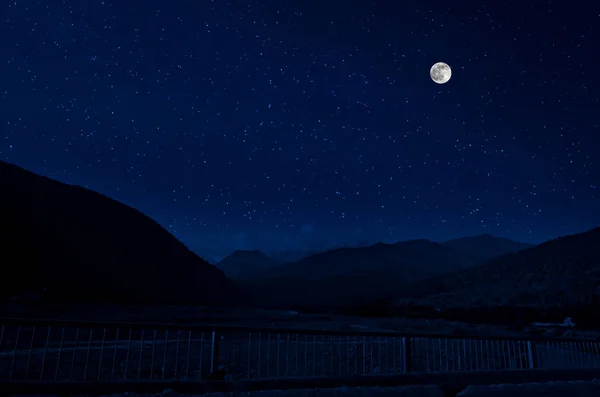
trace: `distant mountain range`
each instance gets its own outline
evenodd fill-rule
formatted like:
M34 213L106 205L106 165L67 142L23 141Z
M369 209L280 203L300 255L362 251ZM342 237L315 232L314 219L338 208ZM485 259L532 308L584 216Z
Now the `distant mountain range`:
M464 307L525 306L543 308L600 304L600 228L596 228L583 233L561 237L515 253L494 258L479 266L429 280L421 285L422 295L417 299L399 300L400 304L410 303L427 306L444 307Z
M566 236L535 246L485 234L438 243L425 240L416 240L390 244L381 243L366 247L337 249L309 256L301 260L262 268L239 278L238 282L265 305L285 307L340 307L395 300L397 306L452 308L526 307L540 309L571 307L600 307L600 227L587 232Z
M465 258L469 258L466 265L470 266L473 261L478 262L532 247L533 245L515 241L505 238L494 237L489 234L483 234L478 236L461 238L447 241L442 243L433 243L427 240L415 240L393 244L378 243L374 245L369 245L353 247L336 248L322 252L298 251L284 251L266 254L257 250L238 250L217 262L216 266L225 272L229 277L238 278L253 278L265 276L288 276L305 266L295 264L307 258L314 258L306 261L310 262L316 260L327 260L331 259L339 264L327 263L328 267L342 266L337 270L343 274L347 272L345 254L353 255L357 253L368 258L367 262L373 259L369 255L381 253L376 247L382 248L392 246L399 248L414 247L416 255L422 255L422 251L429 247L436 247L440 244L453 250L462 253ZM366 265L369 271L374 269L363 261L362 266ZM389 253L394 256L394 252Z
M256 272L260 272L283 263L280 260L270 257L258 250L239 250L222 259L215 265L224 272L229 277L238 278L252 277Z
M0 214L2 234L0 241L0 263L4 275L0 281L0 298L32 296L48 301L176 304L230 306L259 305L272 308L308 307L337 308L373 302L392 302L397 306L409 305L441 308L506 307L524 306L540 308L585 305L600 305L600 228L560 238L535 246L485 234L438 243L426 240L414 240L388 244L381 243L358 247L338 248L318 253L291 251L271 256L258 251L236 251L213 266L200 258L153 220L136 210L100 194L34 174L19 167L0 161Z
M289 306L339 306L356 304L366 301L389 296L401 296L411 289L411 285L430 278L452 273L463 269L475 267L484 263L492 253L500 255L513 253L530 245L488 235L483 235L439 243L426 240L414 240L390 244L380 243L364 247L334 249L312 255L297 261L279 263L263 254L255 252L238 252L216 265L235 279L262 303L266 305ZM235 263L235 270L230 267Z
M527 243L519 242L506 238L496 237L486 233L478 236L460 238L444 242L443 245L458 251L466 253L483 260L487 260L526 249L531 248L533 245Z
M465 237L447 241L443 243L446 247L454 249L454 250L467 253L479 259L488 260L504 255L509 254L533 247L532 244L523 243L506 238L493 236L490 234L485 233L474 237Z
M2 234L0 241L0 263L3 275L0 282L0 298L44 295L45 299L71 302L94 301L125 303L174 303L220 305L238 305L248 300L239 287L219 270L198 257L153 220L136 210L100 194L80 187L68 185L33 173L16 166L0 161L0 214Z
M256 251L258 250L250 250L240 249L232 251L228 249L220 248L212 248L200 247L195 247L189 248L198 255L210 263L215 265L222 261L229 256L234 254L238 255L239 253ZM263 253L269 258L272 259L279 263L295 261L322 251L294 249L285 249L283 250L268 251Z

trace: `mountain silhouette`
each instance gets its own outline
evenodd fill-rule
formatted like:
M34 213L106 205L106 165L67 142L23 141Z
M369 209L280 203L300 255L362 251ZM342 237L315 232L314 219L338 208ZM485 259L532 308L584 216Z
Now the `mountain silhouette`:
M244 277L252 277L257 272L261 272L268 268L275 266L281 263L281 262L268 256L262 252L257 250L238 250L224 258L215 265L220 269L229 277L235 278Z
M458 251L464 252L485 260L489 260L503 255L517 252L532 247L533 245L516 241L506 238L496 237L486 233L477 236L460 238L447 241L442 244Z
M414 302L421 305L441 307L516 306L528 306L542 308L600 304L600 227L586 232L567 236L552 240L522 251L492 259L481 266L461 271L447 276L425 281L429 288L435 289L435 293L427 294Z
M241 289L219 270L197 256L157 223L137 210L93 191L59 182L33 173L0 160L0 205L2 236L0 240L0 261L3 273L0 296L4 298L43 293L45 300L71 302L94 301L120 303L173 303L223 305L235 305L243 301Z
M269 270L270 275L285 276L306 277L312 279L324 279L334 276L360 276L369 275L374 273L394 275L408 281L446 272L451 272L461 268L468 267L479 264L480 260L472 255L460 252L438 243L426 240L412 240L393 244L379 243L365 247L347 248L339 248L312 255L296 262L287 263Z
M469 254L457 251L442 244L425 240L413 240L394 244L380 243L365 247L347 248L340 248L316 254L297 261L269 268L255 274L253 278L239 279L240 283L261 302L268 305L277 304L281 306L334 306L358 303L389 295L398 296L413 282L437 275L449 273L481 264L483 261Z
M298 261L307 257L324 251L322 250L285 250L279 251L266 252L269 257L274 259L281 264L288 262L294 262Z

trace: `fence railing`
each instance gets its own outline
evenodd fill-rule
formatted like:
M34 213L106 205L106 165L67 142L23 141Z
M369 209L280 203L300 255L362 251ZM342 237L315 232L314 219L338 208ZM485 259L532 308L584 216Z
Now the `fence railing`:
M444 335L405 335L398 333L379 333L212 327L181 324L163 324L72 322L42 320L0 319L0 381L84 382L89 381L182 381L215 379L238 380L330 377L410 373L430 373L546 369L600 369L600 347L597 341L537 339L459 337Z

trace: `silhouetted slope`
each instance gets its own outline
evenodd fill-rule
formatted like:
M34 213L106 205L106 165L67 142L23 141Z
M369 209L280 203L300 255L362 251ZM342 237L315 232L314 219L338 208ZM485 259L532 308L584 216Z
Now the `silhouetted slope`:
M477 265L483 263L479 259L437 243L425 240L414 240L392 244L380 243L365 247L335 249L310 256L299 261L276 266L256 275L254 279L241 280L239 282L263 302L285 305L315 305L319 306L355 304L369 300L390 296L401 296L404 290L410 283L429 277Z
M134 209L95 192L49 179L4 162L0 162L0 206L2 237L0 241L0 262L3 272L0 293L3 298L47 289L44 297L72 302L91 300L119 302L142 302L220 304L235 304L241 300L239 288L219 270L198 257L153 220Z
M413 240L392 244L379 243L371 246L351 248L340 248L316 254L295 262L284 264L269 270L272 276L287 276L306 277L312 279L324 279L335 276L361 276L376 273L396 276L408 281L442 273L451 272L467 267L473 266L481 263L479 259L440 244L426 240Z
M282 251L267 252L268 256L274 259L280 263L280 264L288 262L295 262L322 251L295 250L294 250L286 250Z
M482 234L474 237L466 237L447 241L442 244L446 246L458 251L464 252L485 260L489 260L503 255L517 252L532 247L533 245L516 241L506 238L495 237L489 234Z
M282 263L269 257L260 251L256 250L239 250L234 252L216 264L217 268L221 269L227 276L233 278L250 276L256 272L264 271L266 269Z
M418 304L438 306L458 306L462 307L485 306L503 306L526 305L540 307L575 306L585 304L600 304L600 227L583 233L562 237L516 253L493 259L478 267L462 271L447 277L439 277L436 281L437 293L426 296L418 300Z

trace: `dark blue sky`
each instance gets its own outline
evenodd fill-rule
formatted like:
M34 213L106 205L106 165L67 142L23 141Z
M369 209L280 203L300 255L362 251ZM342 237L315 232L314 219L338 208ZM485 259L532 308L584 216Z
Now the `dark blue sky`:
M153 217L194 250L209 253L239 248L282 249L315 249L362 241L391 241L415 238L445 239L487 232L533 243L600 225L600 72L600 11L592 1L575 7L567 1L308 1L304 0L234 1L16 1L1 5L0 37L0 158L62 181L83 185L128 204ZM452 66L452 80L443 86L429 78L429 68L440 60Z

